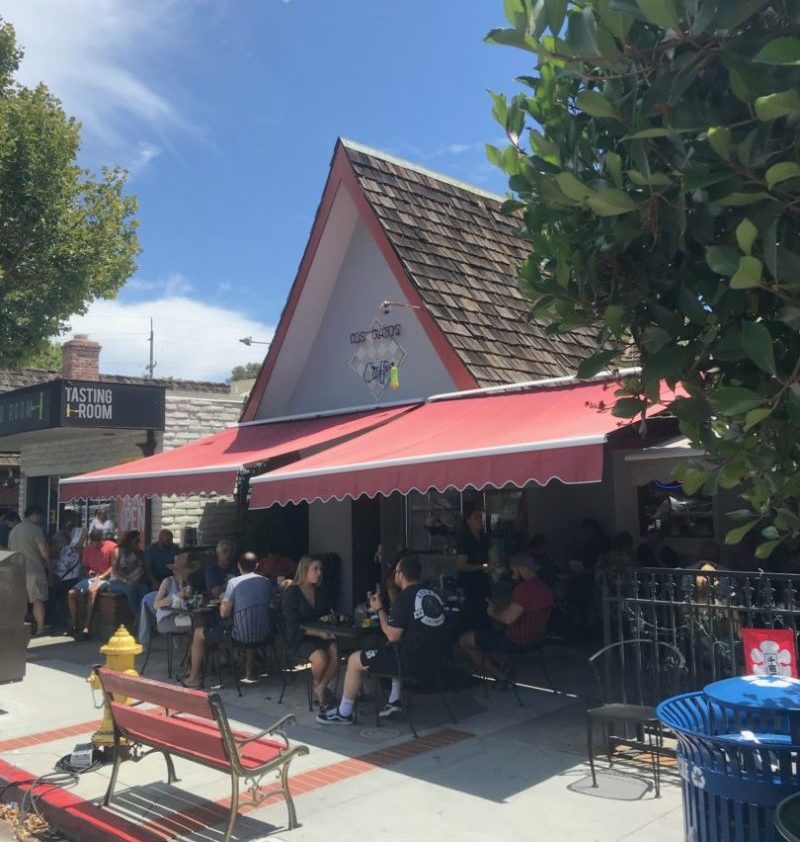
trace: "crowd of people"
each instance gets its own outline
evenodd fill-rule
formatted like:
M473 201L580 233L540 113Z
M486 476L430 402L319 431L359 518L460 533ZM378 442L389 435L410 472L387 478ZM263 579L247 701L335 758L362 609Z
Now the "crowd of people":
M363 677L371 671L393 678L382 717L400 712L400 673L425 681L440 671L455 650L503 686L512 680L508 657L532 651L550 630L567 639L591 636L600 613L599 584L604 574L616 574L634 567L677 567L681 561L665 543L661 530L650 529L637 549L628 532L607 536L594 519L581 522L575 557L557 563L551 559L545 535L534 535L502 565L493 557L481 508L467 505L456 543L456 610L444 589L425 582L419 556L403 552L388 571L378 591L368 595L367 608L376 621L376 644L349 654L341 697L335 697L341 655L335 633L317 620L337 609L324 582L327 561L309 554L296 563L276 552L262 558L250 551L239 553L233 538L219 541L213 559L202 565L177 546L169 529L162 529L156 541L143 550L140 533L133 529L116 538L114 522L100 509L87 529L59 530L48 540L42 527L43 511L31 504L21 519L11 512L0 512L0 544L24 556L27 596L37 636L48 632L47 620L68 619L68 632L80 640L89 634L97 596L106 589L125 598L135 620L131 629L142 644L154 633L189 635L189 656L182 682L186 687L200 687L208 651L226 639L245 643L266 640L279 622L289 661L310 665L313 694L319 706L318 720L324 724L350 724ZM720 546L706 541L690 565L701 574L720 568ZM246 650L246 678L253 677L252 651ZM330 585L338 575L331 570Z

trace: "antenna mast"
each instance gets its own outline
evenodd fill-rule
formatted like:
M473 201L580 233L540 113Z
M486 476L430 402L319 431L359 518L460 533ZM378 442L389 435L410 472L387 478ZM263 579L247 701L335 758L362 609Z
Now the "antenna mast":
M149 345L149 362L146 368L147 373L146 375L147 379L153 379L153 371L157 364L154 360L154 341L153 320L151 316L150 320Z

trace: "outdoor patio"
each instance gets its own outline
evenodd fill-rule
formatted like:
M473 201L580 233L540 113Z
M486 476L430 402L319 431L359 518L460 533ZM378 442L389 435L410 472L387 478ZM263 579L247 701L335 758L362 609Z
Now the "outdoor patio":
M293 764L291 780L301 828L285 831L286 809L278 800L251 811L243 808L234 838L304 840L395 837L399 834L446 840L529 839L570 838L603 842L638 838L643 831L654 842L678 839L682 825L678 776L664 775L661 799L654 799L648 764L619 763L610 772L604 759L599 760L598 789L592 789L586 759L584 709L597 701L591 675L581 650L554 644L547 659L559 695L543 688L539 669L521 677L523 708L511 694L492 688L487 698L481 685L459 692L454 702L458 724L452 724L439 698L422 696L415 705L420 739L414 740L406 723L397 718L376 729L372 701L362 704L359 723L352 727L326 728L316 723L306 704L304 676L289 684L283 705L277 704L281 684L274 676L246 686L240 700L231 681L220 691L230 718L245 728L257 730L291 712L298 716L289 738L310 746L310 754ZM23 682L0 689L1 760L34 776L51 772L56 761L93 732L98 717L86 679L90 665L99 659L95 644L44 638L30 649L28 675ZM168 839L222 839L228 777L190 763L176 760L179 784L167 786L163 758L157 755L122 766L114 812L140 829ZM82 776L72 795L97 802L105 791L110 766ZM155 679L167 676L163 641L158 641L146 673Z

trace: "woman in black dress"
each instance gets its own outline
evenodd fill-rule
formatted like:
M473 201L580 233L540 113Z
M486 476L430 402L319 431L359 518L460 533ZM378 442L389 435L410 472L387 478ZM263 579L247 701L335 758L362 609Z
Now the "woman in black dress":
M307 555L300 559L293 584L286 589L283 598L283 611L286 623L287 647L290 655L297 660L309 662L312 672L314 693L322 709L334 700L329 685L336 680L339 664L337 644L334 635L321 630L307 630L302 628L303 624L317 620L329 611L330 606L322 604L321 592L317 589L322 580L322 566L320 560Z

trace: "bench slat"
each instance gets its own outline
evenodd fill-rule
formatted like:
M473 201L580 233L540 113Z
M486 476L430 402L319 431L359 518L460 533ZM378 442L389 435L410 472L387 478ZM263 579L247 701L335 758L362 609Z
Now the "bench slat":
M228 770L230 767L218 727L206 720L171 716L166 716L163 710L144 710L112 703L113 715L118 724L132 736L149 745L157 744L195 758L201 763L211 763L218 768ZM283 742L266 737L262 737L239 748L240 764L246 768L258 767L278 757L286 748ZM232 732L235 739L246 739L249 735L244 732Z
M230 765L219 730L202 730L176 717L163 717L154 712L113 702L112 709L114 719L118 726L131 737L150 745L156 744L177 752L185 752L203 758L203 762L210 762L219 767L228 769Z
M207 719L215 719L207 692L167 684L159 681L138 676L130 676L122 673L102 668L98 670L101 682L107 692L160 706L173 710L184 712Z

